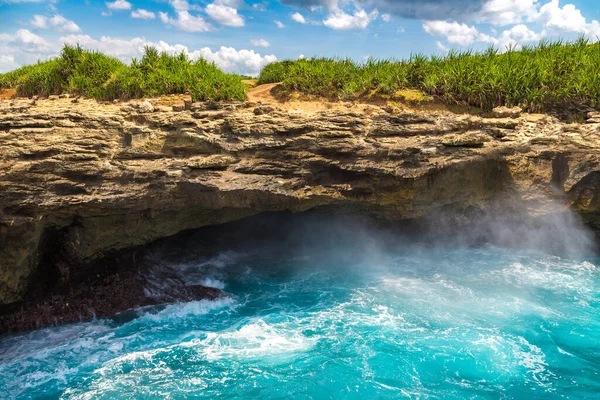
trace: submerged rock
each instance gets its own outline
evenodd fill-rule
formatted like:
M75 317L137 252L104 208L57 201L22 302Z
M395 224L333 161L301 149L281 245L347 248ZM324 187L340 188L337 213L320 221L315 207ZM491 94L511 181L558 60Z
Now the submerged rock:
M60 282L70 282L74 276L113 252L145 244L193 228L224 223L267 211L303 211L322 206L356 210L390 220L416 219L442 209L446 215L461 215L466 210L490 208L498 198L510 196L527 202L529 213L537 216L571 207L592 227L600 227L600 129L598 124L565 124L554 118L510 112L510 117L483 118L442 112L406 111L390 113L380 107L342 107L325 111L288 110L262 105L254 108L191 105L192 112L183 112L185 104L160 112L132 112L132 108L82 99L77 103L39 100L34 108L22 100L0 104L0 305L21 304L34 285L42 266Z
M89 276L83 279L77 279L52 289L49 294L36 293L23 305L10 308L0 315L0 333L42 328L50 326L89 320L95 318L111 318L121 312L147 306L206 299L213 300L221 296L221 290L199 285L186 285L182 280L175 278L169 279L169 283L158 288L151 280L127 263L120 262L118 271L107 273L100 270L101 274Z

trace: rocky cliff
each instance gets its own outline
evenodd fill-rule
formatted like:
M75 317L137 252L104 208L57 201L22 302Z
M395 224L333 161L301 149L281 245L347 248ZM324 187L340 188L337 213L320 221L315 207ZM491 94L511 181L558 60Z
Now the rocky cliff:
M172 108L144 102L125 104L100 104L92 100L55 99L51 100L16 100L0 102L0 305L21 301L41 268L51 268L60 280L67 280L74 271L115 251L144 244L186 229L227 222L262 212L286 210L298 212L326 205L361 211L393 220L421 218L438 209L454 213L469 209L484 209L506 194L526 202L529 213L536 215L572 207L593 227L600 228L600 118L592 113L587 123L567 124L549 116L521 114L514 110L501 110L489 117L454 114L442 111L422 112L366 105L357 105L299 110L259 104L189 104Z

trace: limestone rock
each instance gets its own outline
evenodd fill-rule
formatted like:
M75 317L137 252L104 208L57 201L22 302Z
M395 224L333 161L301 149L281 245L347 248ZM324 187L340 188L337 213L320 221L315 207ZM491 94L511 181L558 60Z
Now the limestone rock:
M183 112L185 104L155 112L140 112L143 108L121 107L81 98L78 103L41 100L32 108L27 99L0 103L0 305L19 302L34 282L41 261L50 259L60 279L69 279L71 272L116 251L137 246L193 228L232 221L262 212L283 211L298 212L321 206L347 207L395 220L422 218L435 210L484 209L508 192L527 199L530 213L543 214L549 206L571 206L590 226L600 229L600 127L596 124L565 124L551 117L498 113L496 118L481 118L440 111L430 112L403 110L391 114L378 107L321 111L276 109L268 104L247 108L244 102L216 107L210 104L191 104L192 112Z
M275 109L275 108L269 105L262 105L260 106L259 106L254 109L254 114L257 115L262 115L271 113L276 110Z
M497 118L517 118L521 116L522 112L523 112L521 108L517 106L510 108L503 106L499 107L497 107L492 110L491 116Z
M150 113L154 111L154 107L148 100L141 102L137 107L138 111L141 113Z

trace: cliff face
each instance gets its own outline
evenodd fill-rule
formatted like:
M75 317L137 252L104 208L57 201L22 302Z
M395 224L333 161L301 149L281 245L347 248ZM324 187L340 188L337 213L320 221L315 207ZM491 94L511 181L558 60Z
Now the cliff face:
M284 110L270 105L232 104L218 107L211 104L193 104L189 110L177 111L144 103L125 105L102 105L90 100L61 99L38 101L19 100L0 102L0 305L22 301L40 266L51 266L61 280L68 280L73 271L116 250L144 244L188 229L231 221L262 212L288 210L296 212L327 205L361 210L390 219L417 219L442 208L456 211L487 208L500 196L510 195L526 202L530 213L541 214L572 207L593 227L600 227L600 121L593 118L583 124L565 124L549 116L510 114L489 118L438 112L419 112L369 106L335 107L330 110L312 111Z

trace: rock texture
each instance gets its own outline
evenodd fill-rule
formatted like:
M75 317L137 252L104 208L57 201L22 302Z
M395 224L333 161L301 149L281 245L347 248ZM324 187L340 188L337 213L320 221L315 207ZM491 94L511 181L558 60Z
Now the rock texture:
M490 118L439 112L418 112L359 105L320 111L283 110L276 105L194 103L175 108L159 107L146 102L127 104L99 104L92 100L9 100L0 103L0 305L21 302L38 274L51 272L64 282L79 269L115 251L139 245L192 228L227 222L262 212L289 210L296 212L327 205L358 210L391 219L413 219L441 209L459 213L464 210L489 208L495 199L508 194L525 202L531 214L541 214L572 207L593 227L600 227L600 118L590 114L589 123L567 124L548 116L522 114L517 110L499 110Z

